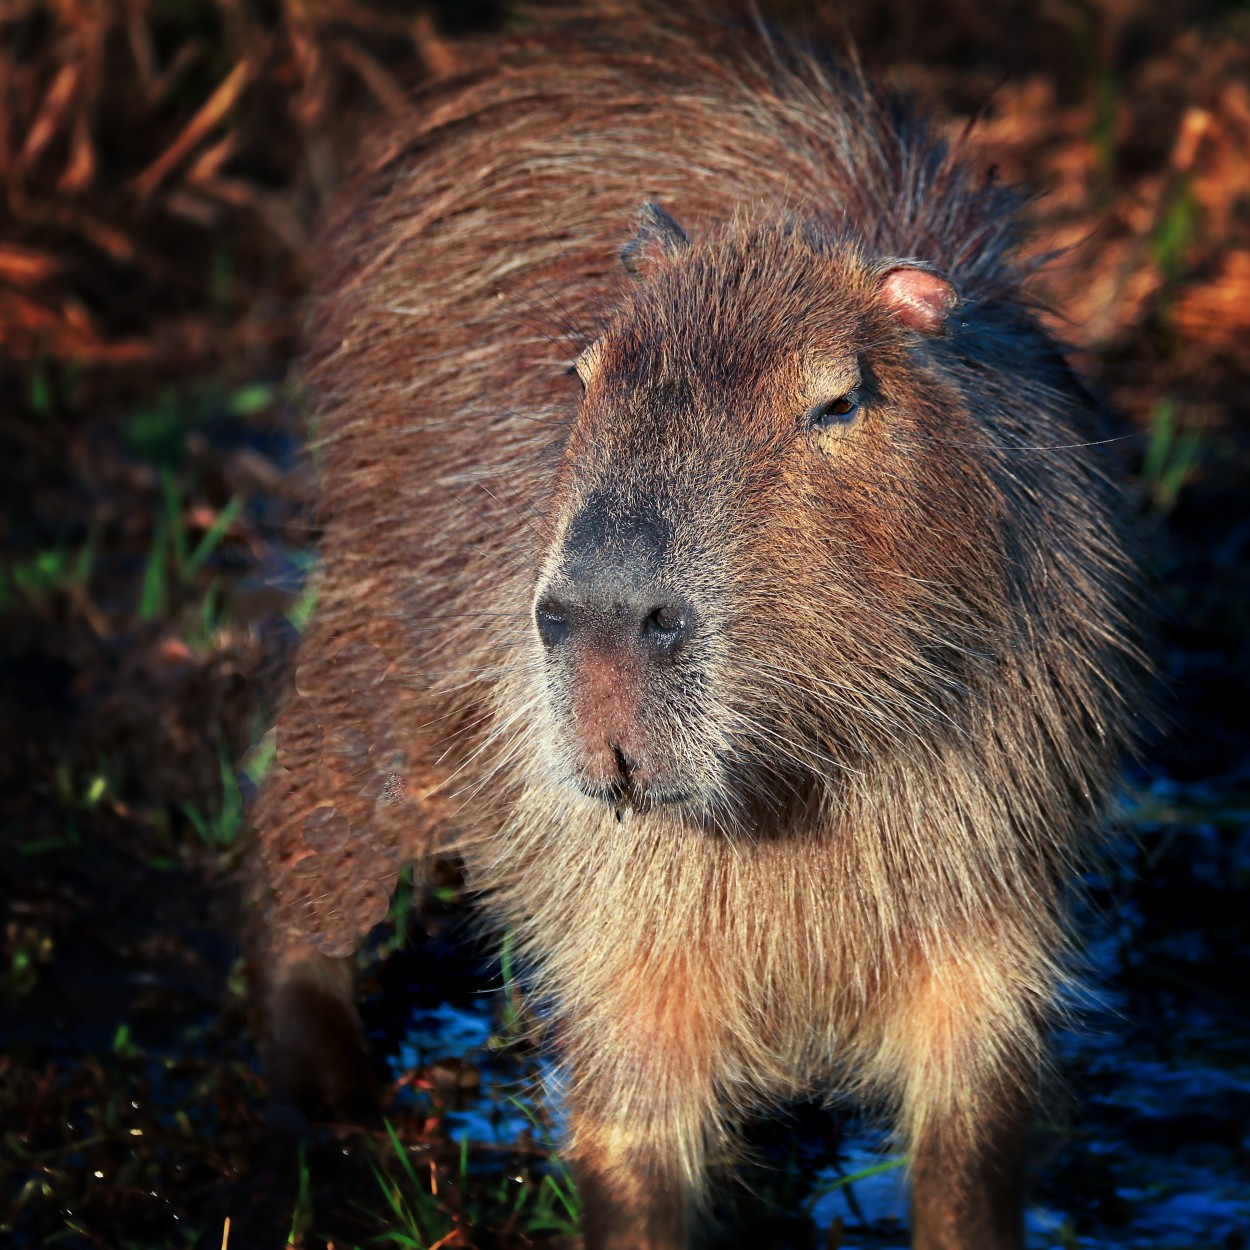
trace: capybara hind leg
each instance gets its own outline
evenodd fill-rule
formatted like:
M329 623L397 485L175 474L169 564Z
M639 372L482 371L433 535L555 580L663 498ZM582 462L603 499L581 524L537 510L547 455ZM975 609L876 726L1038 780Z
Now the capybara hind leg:
M353 960L329 958L311 946L302 944L272 958L266 970L263 991L263 1060L273 1104L308 1114L352 1115L371 1105L373 1092L366 1042L356 1006Z
M256 839L250 866L250 944L257 977L261 1049L274 1103L310 1112L341 1114L366 1107L370 1072L363 1032L356 1010L352 953L368 930L384 917L401 861L413 849L403 841L413 817L396 736L395 692L386 680L387 656L365 631L365 613L343 625L344 612L339 607L307 635L297 670L297 693L286 705L276 726L276 760L252 811Z

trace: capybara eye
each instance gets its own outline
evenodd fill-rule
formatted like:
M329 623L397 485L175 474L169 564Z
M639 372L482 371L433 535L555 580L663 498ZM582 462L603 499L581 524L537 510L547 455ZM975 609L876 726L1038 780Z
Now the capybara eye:
M835 399L816 406L808 413L808 424L810 429L823 429L850 423L854 418L860 406L858 392L853 390Z

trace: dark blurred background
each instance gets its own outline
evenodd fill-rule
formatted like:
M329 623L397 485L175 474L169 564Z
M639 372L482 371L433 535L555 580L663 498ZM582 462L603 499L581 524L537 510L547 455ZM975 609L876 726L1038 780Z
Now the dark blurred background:
M298 357L308 238L360 135L411 109L406 86L455 67L463 44L515 24L509 6L372 0L2 0L0 24L0 1245L19 1247L571 1245L577 1202L551 1144L559 1116L542 1098L508 961L490 963L468 934L455 866L446 865L423 900L402 896L361 962L387 1120L313 1127L302 1143L270 1131L250 1033L235 881L246 849L246 798L273 758L270 724L299 632L315 605L316 532L302 444ZM1006 176L1039 190L1037 249L1059 253L1040 286L1082 367L1132 422L1124 457L1141 484L1141 524L1164 627L1159 659L1168 719L1143 761L1128 768L1106 868L1088 882L1098 1001L1085 1005L1083 1030L1060 1038L1072 1104L1043 1127L1029 1226L1031 1246L1245 1247L1250 1226L1250 1008L1244 986L1250 934L1250 282L1250 4L1245 0L848 0L842 3L760 3L769 19L845 47L912 92ZM906 1245L896 1161L869 1125L800 1108L758 1131L729 1226L737 1246Z

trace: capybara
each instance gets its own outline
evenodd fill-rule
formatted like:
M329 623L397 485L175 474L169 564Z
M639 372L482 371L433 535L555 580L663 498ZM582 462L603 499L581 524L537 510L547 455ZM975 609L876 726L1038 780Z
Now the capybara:
M361 1047L348 955L384 910L402 865L454 851L490 916L515 934L567 1080L569 1135L591 1250L684 1248L737 1119L780 1099L851 1093L882 1110L911 1158L915 1246L990 1250L1021 1245L1020 1155L1046 1067L1046 1029L1071 964L1065 902L1137 719L1140 681L1134 584L1105 413L1082 385L1030 302L1023 202L868 76L751 25L663 14L642 4L612 16L558 16L463 55L452 75L414 95L409 117L375 140L358 179L338 197L319 249L308 368L324 527L319 601L277 729L279 762L258 803L268 1064L278 1099L348 1099Z

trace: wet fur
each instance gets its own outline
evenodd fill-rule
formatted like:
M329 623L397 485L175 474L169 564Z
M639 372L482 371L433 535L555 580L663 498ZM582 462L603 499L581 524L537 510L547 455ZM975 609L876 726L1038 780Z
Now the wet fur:
M258 804L271 1026L315 982L351 1021L350 997L334 963L377 918L401 863L454 848L493 917L519 935L566 1067L590 1244L627 1247L684 1245L688 1212L741 1113L793 1095L849 1090L888 1110L916 1161L918 1246L1017 1245L1013 1175L985 1182L999 1147L1010 1157L1045 1072L1045 1033L1068 958L1063 892L1086 853L1139 703L1128 562L1101 414L1029 309L1016 196L986 181L885 92L755 32L670 20L582 21L499 45L417 99L413 124L382 139L358 185L342 196L322 247L309 370L324 483L323 583L291 704L278 724L280 764ZM670 560L702 611L696 652L679 672L640 677L638 733L689 795L679 807L642 800L625 811L577 789L575 691L549 666L533 625L535 591L555 570L571 519L597 489L660 505L674 536ZM897 260L919 261L949 279L961 300L941 334L917 334L880 304L880 273ZM833 374L860 368L866 405L854 426L815 437L800 420ZM690 247L620 265L643 201L659 202L690 236ZM303 822L317 806L334 806L352 828L345 847L310 855ZM584 399L567 366L596 341ZM355 727L370 754L342 750L342 726Z

